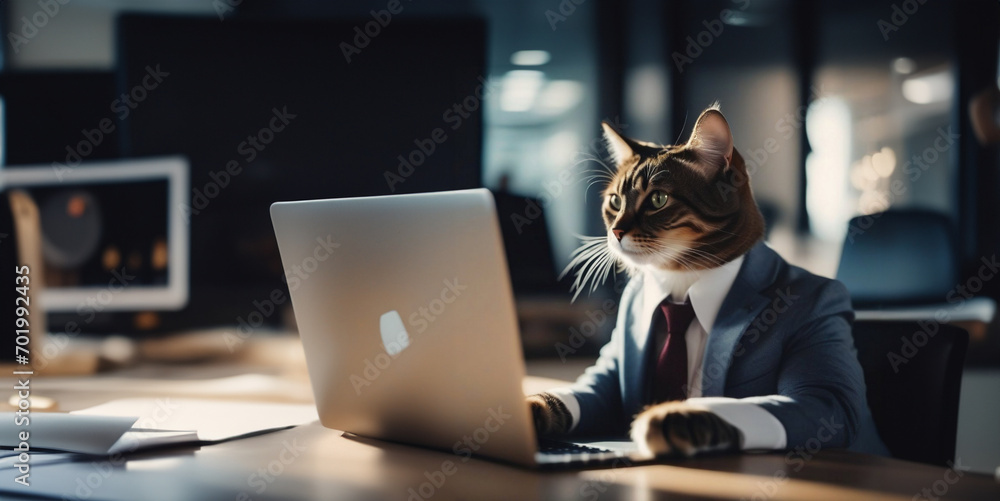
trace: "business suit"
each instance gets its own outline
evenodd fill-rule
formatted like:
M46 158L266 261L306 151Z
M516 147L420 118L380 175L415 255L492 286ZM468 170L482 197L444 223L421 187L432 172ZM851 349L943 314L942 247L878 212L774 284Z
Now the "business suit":
M759 243L748 252L710 331L702 364L702 397L733 397L759 406L778 419L785 430L787 448L848 447L855 450L880 454L888 454L878 437L866 402L863 375L854 350L851 332L853 317L849 296L841 283L810 274L787 263L763 243ZM626 433L633 417L647 404L649 357L645 356L650 339L649 330L634 328L639 322L637 305L643 278L637 275L623 292L617 323L609 343L602 348L600 358L570 387L579 405L579 421L573 429L574 434Z

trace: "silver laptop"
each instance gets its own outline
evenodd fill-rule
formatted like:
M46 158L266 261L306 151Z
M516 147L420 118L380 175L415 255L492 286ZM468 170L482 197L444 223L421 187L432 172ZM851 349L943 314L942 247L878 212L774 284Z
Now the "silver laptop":
M274 203L270 210L321 423L326 427L360 435L447 450L465 458L477 455L530 467L638 458L636 445L625 440L539 446L521 384L525 373L513 299L494 202L488 190L480 189L452 192Z

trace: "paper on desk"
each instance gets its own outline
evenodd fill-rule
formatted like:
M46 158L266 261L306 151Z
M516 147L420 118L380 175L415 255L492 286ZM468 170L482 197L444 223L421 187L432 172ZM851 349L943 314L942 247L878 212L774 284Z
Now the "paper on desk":
M26 430L30 433L28 443L33 453L41 449L98 455L107 455L123 452L130 452L168 444L214 442L236 438L246 435L285 428L307 423L318 419L314 405L304 405L165 398L137 398L117 400L72 413L45 413L31 414L28 426L15 426L15 413L0 413L0 446L13 450L19 443L19 431Z
M199 438L195 431L142 430L133 428L123 434L112 446L106 453L109 455L120 453L128 453L160 446L172 444L180 444L199 443Z
M29 416L29 423L23 426L15 425L15 412L0 413L0 445L13 448L18 446L21 441L19 433L26 430L29 434L27 442L30 450L47 449L89 454L106 454L133 425L137 421L137 417L108 417L54 413L34 413Z
M311 404L288 404L198 399L152 398L134 398L117 400L72 413L76 415L137 416L135 428L154 430L196 431L198 440L211 442L236 438L248 434L296 426L318 420L316 408Z

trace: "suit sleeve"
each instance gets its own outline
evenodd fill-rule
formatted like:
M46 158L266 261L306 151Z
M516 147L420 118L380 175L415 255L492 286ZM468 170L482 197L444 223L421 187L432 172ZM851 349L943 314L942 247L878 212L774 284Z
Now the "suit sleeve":
M579 406L579 416L574 416L573 433L582 435L595 434L609 434L614 430L623 429L622 417L623 410L620 385L620 371L621 351L624 344L623 331L620 325L614 329L610 340L601 350L597 362L585 371L570 388Z
M573 416L573 425L571 433L581 435L607 435L626 432L630 423L625 421L623 408L621 383L623 379L621 363L627 336L626 328L629 312L637 290L641 289L639 280L632 280L622 293L616 325L609 342L602 347L598 360L581 375L573 385L552 393L564 401Z
M760 406L746 399L740 399L721 397L699 397L687 399L687 403L709 410L737 429L740 433L740 450L767 450L782 449L786 447L787 439L784 426L775 416Z
M777 384L778 394L742 399L755 403L775 416L785 428L788 448L849 447L859 432L862 413L866 405L863 373L857 358L851 333L853 315L847 290L841 283L833 281L821 288L806 320L785 339Z

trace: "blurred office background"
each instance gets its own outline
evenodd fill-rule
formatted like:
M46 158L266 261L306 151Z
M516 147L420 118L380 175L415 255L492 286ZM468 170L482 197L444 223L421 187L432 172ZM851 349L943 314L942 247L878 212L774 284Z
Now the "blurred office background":
M588 187L587 174L605 156L598 123L606 119L631 137L665 143L685 140L698 113L718 99L732 127L736 145L751 166L753 190L768 222L768 242L790 261L821 275L836 277L851 218L895 210L941 214L953 239L954 286L964 284L998 248L997 144L978 140L969 118L973 98L997 93L1000 9L994 1L590 0L447 0L345 2L218 0L9 0L0 9L5 40L0 78L4 141L0 151L5 167L70 161L66 154L106 117L115 127L83 157L87 161L174 154L190 159L192 198L235 158L243 171L190 223L191 277L187 306L179 310L103 311L88 326L96 333L160 336L194 328L233 325L253 311L253 301L284 285L265 207L276 200L415 192L483 186L496 190L529 356L559 357L559 345L573 345L572 356L592 356L608 334L611 321L592 325L594 334L570 341L615 292L616 282L569 307L566 281L556 279L582 235L601 235L599 187ZM963 395L962 420L958 456L975 465L997 465L1000 373L1000 329L990 322L973 333ZM251 158L239 144L284 107L297 117ZM159 64L168 76L125 113L119 98L144 83ZM264 321L277 331L293 324L286 307ZM1000 299L998 284L985 279L974 295ZM79 314L54 312L53 333ZM946 289L915 301L946 303ZM435 127L449 135L428 153ZM399 169L406 159L415 164L410 176ZM397 7L390 22L380 12ZM918 278L928 270L907 270Z

